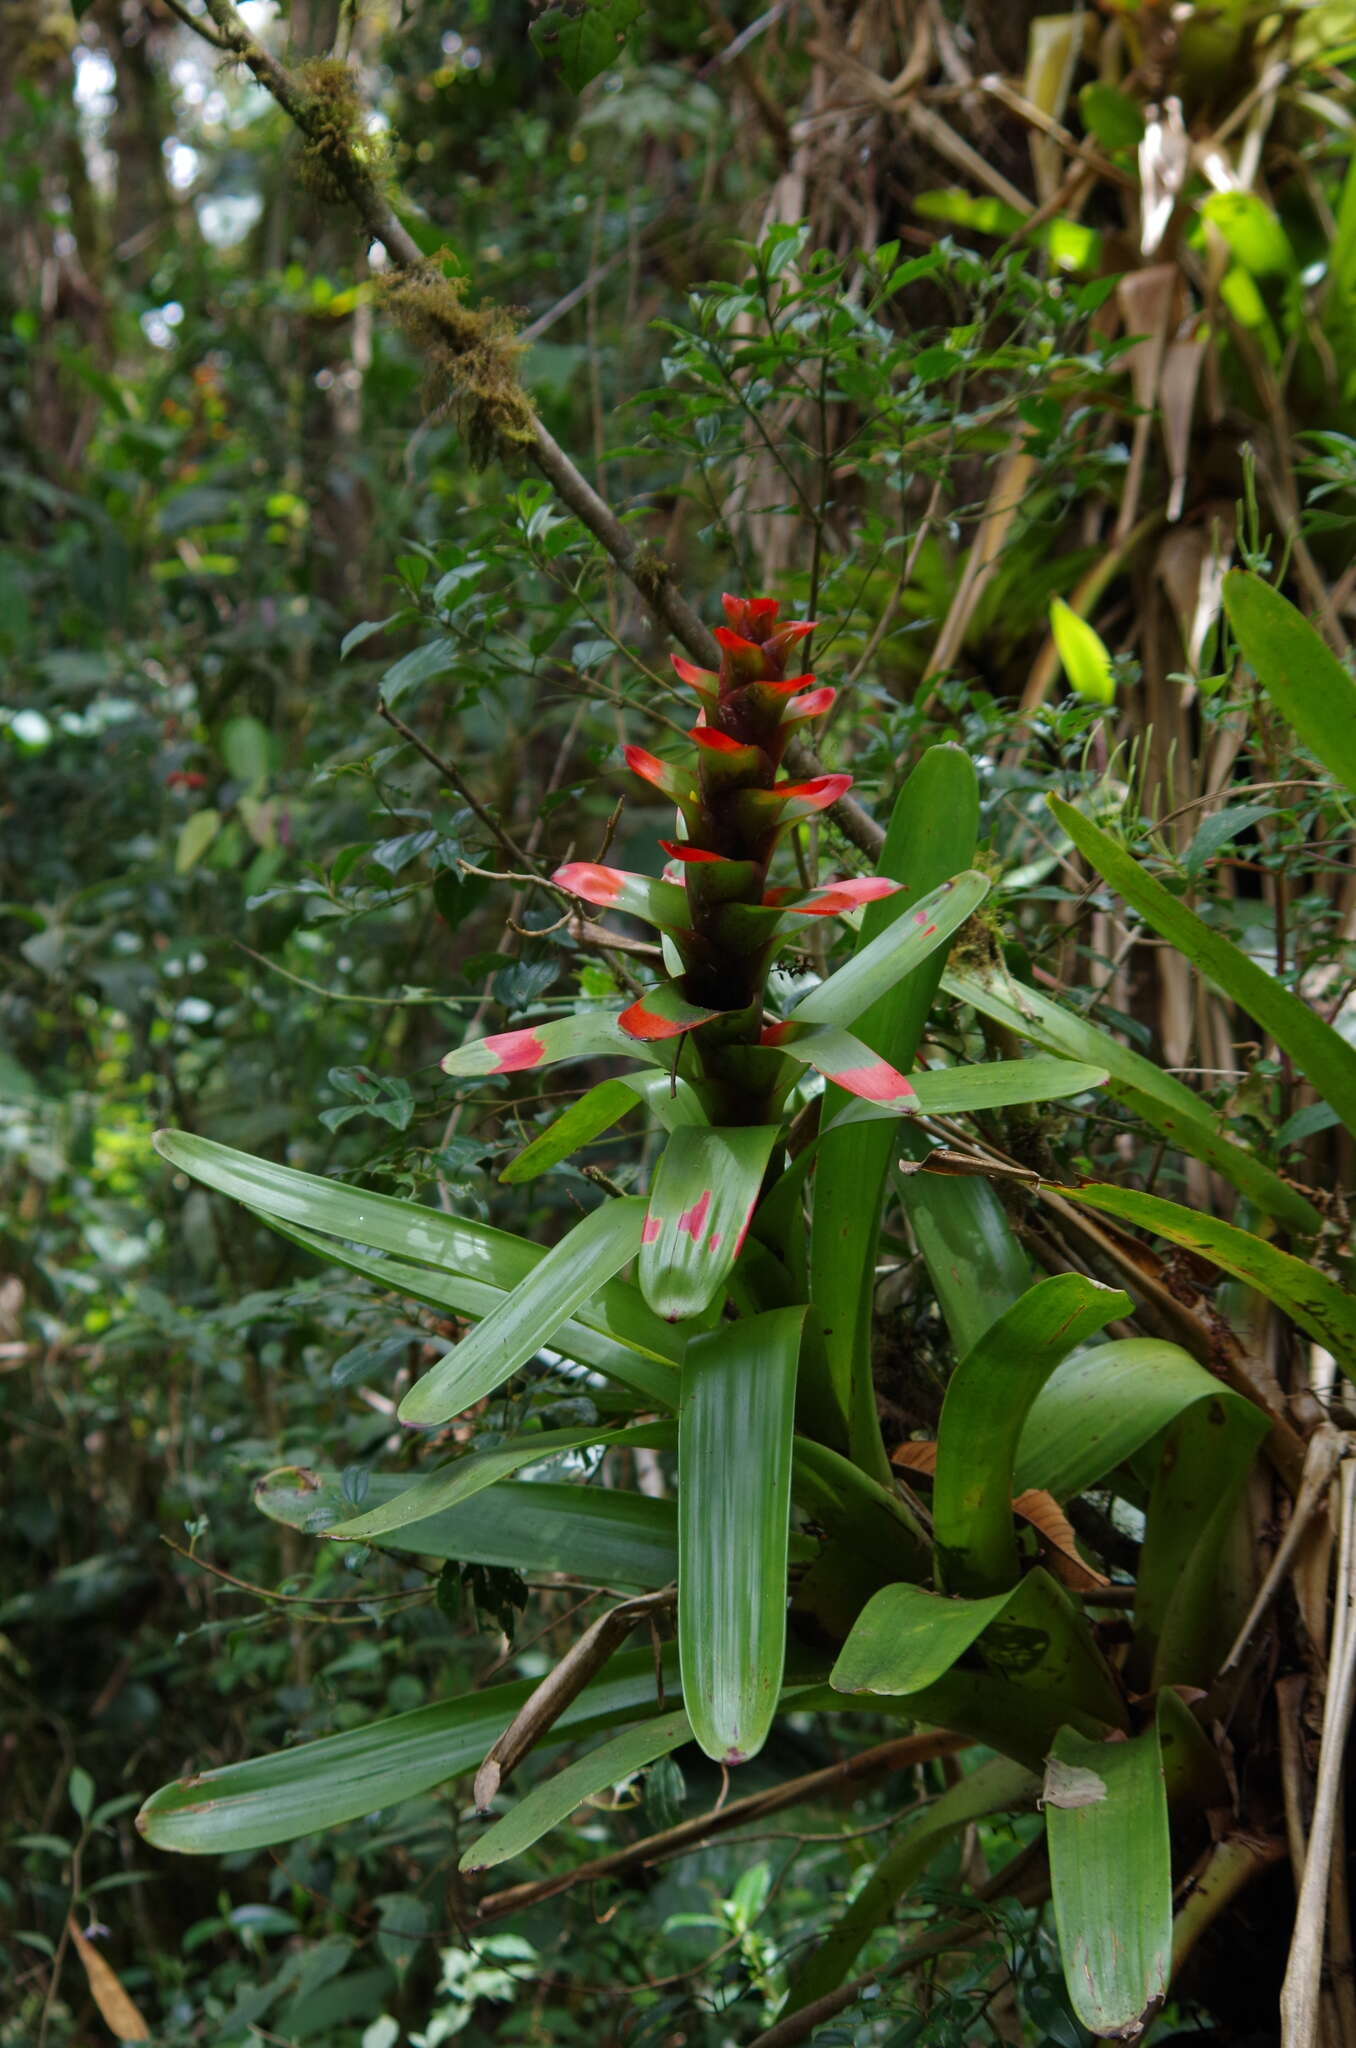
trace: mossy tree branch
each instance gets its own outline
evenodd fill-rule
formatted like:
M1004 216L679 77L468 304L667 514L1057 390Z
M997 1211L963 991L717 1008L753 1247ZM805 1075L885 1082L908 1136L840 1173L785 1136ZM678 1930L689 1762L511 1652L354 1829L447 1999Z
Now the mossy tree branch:
M369 239L381 244L391 265L409 281L411 289L393 292L399 313L440 380L455 379L458 364L482 362L489 351L502 371L514 348L501 318L459 310L454 288L427 260L397 215L373 169L343 136L324 97L309 89L304 75L291 71L257 41L231 0L204 0L211 25L181 12L180 16L209 42L234 54L287 114L311 149L322 154L327 180L353 209ZM666 565L646 542L637 540L542 424L516 381L512 383L513 402L505 389L486 409L479 381L469 399L482 427L532 462L568 508L596 538L651 611L695 661L718 668L720 652L711 632L677 587ZM874 859L883 845L884 831L858 802L845 796L828 813L851 842ZM787 762L799 776L822 772L813 750L801 742L788 747ZM417 301L414 319L406 318L411 300Z

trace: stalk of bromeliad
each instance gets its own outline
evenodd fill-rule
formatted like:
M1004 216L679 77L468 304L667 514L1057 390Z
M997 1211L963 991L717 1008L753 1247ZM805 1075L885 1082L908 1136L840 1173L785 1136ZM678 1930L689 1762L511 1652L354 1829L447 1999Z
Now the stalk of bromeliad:
M677 981L648 992L617 1019L622 1031L645 1042L691 1035L712 1118L723 1123L763 1122L776 1109L789 1080L785 1061L764 1034L764 992L772 957L783 939L786 907L800 890L768 887L769 866L785 831L836 802L851 785L852 776L837 772L797 783L779 775L786 745L797 729L827 712L837 692L794 670L795 657L814 622L779 623L776 599L723 597L727 623L716 631L722 662L715 674L674 656L674 668L701 700L690 766L664 762L637 745L624 750L628 767L675 802L686 836L660 842L686 892L686 919L670 933L683 965ZM574 863L558 872L557 881L596 902L609 902L610 870ZM828 913L888 892L891 884L869 880L839 886Z

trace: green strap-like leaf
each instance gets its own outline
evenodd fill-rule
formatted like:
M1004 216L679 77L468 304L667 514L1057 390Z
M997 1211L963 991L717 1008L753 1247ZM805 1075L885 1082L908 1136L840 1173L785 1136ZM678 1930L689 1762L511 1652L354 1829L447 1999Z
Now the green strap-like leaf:
M635 1290L613 1281L597 1300L583 1305L579 1319L569 1319L554 1333L551 1348L566 1358L597 1369L660 1408L676 1409L678 1394L677 1357L662 1362L637 1342L622 1342L587 1325L591 1315L616 1323L618 1308L630 1295L634 1312L624 1318L633 1330L639 1317L656 1324ZM440 1274L426 1266L364 1254L317 1233L261 1216L278 1233L319 1257L426 1304L478 1320L499 1309L510 1291L455 1274ZM678 1354L683 1341L660 1322L657 1326L670 1353ZM546 1254L533 1247L538 1260Z
M706 1754L723 1763L744 1762L761 1749L776 1708L785 1653L789 1513L796 1374L804 1309L795 1307L748 1318L692 1340L685 1363L679 1425L679 1639L684 1701L695 1734Z
M795 1020L852 1028L859 1017L916 966L946 946L947 941L989 892L990 879L970 869L932 891L824 982L800 1000L792 1013Z
M1109 834L1056 795L1047 798L1052 812L1097 873L1211 982L1249 1014L1293 1057L1305 1077L1332 1107L1349 1130L1356 1132L1356 1051L1304 1001L1208 924L1147 871Z
M693 1738L686 1712L679 1710L633 1727L597 1746L563 1770L541 1781L464 1852L458 1868L468 1873L483 1871L518 1856L565 1819L587 1800L616 1785Z
M1130 1338L1084 1347L1062 1360L1036 1397L1021 1431L1013 1480L1014 1493L1040 1488L1061 1500L1071 1499L1119 1467L1189 1408L1202 1401L1236 1402L1251 1414L1258 1413L1177 1345L1150 1338ZM1258 1428L1264 1433L1267 1421L1259 1413Z
M999 1196L988 1182L980 1178L900 1173L898 1190L958 1357L966 1355L992 1324L1032 1285L1031 1263L1017 1238ZM899 1134L898 1149L908 1161L923 1162L935 1145L921 1130L906 1129Z
M509 1479L469 1500L393 1530L377 1539L387 1548L416 1555L508 1568L522 1573L559 1572L589 1584L625 1591L651 1591L672 1583L677 1571L677 1525L675 1503L618 1489ZM339 1475L284 1466L256 1485L255 1504L272 1519L320 1536L352 1514L354 1503L345 1495ZM379 1508L403 1490L397 1476L376 1474L369 1479L365 1502Z
M774 1127L715 1128L692 1125L674 1129L661 1156L652 1185L643 1229L638 1271L642 1295L655 1314L673 1322L699 1316L719 1297L743 1242L779 1131Z
M944 990L1031 1042L1057 1054L1104 1067L1108 1072L1107 1090L1177 1148L1211 1166L1265 1212L1299 1233L1310 1234L1320 1229L1322 1219L1312 1204L1278 1175L1215 1124L1207 1107L1184 1085L1104 1031L1024 983L1017 983L1004 969L961 971L950 970L942 978Z
M426 1426L445 1422L495 1391L537 1352L574 1313L639 1251L646 1206L639 1198L625 1197L610 1201L588 1214L468 1336L414 1385L399 1404L400 1420Z
M586 1093L525 1147L499 1176L505 1185L521 1185L539 1177L605 1132L642 1102L668 1130L683 1124L705 1121L699 1099L689 1083L660 1070L648 1070L603 1081Z
M1356 1379L1356 1296L1310 1265L1249 1232L1162 1198L1109 1185L1095 1184L1061 1191L1065 1198L1082 1202L1194 1251L1263 1294L1311 1336L1333 1352L1343 1370Z
M899 1109L921 1115L961 1115L1074 1096L1102 1086L1108 1078L1106 1069L1064 1059L1036 1055L1026 1059L914 1071L909 1077L914 1100L900 1103ZM861 1101L851 1103L834 1118L833 1130L891 1117L892 1110Z
M939 1577L951 1591L974 1595L1010 1587L1017 1577L1018 1559L1011 1505L1013 1470L1021 1432L1032 1403L1062 1357L1114 1317L1132 1312L1130 1297L1075 1273L1049 1276L1028 1291L988 1329L951 1375L939 1425L933 1515Z
M1356 681L1315 629L1291 603L1254 573L1234 569L1224 578L1224 606L1243 653L1274 704L1307 747L1348 791L1356 793Z
M476 1767L538 1683L528 1678L415 1710L400 1716L174 1782L149 1797L136 1819L139 1830L155 1847L186 1854L235 1854L290 1840L398 1804ZM551 1744L658 1712L653 1652L648 1648L620 1653L560 1716L543 1740Z
M433 1269L436 1276L457 1275L485 1283L506 1293L516 1289L548 1255L542 1248L490 1226L392 1197L355 1189L185 1133L162 1130L155 1138L156 1148L171 1165L244 1204L275 1227L304 1230L390 1253ZM596 1299L581 1305L581 1320L654 1359L676 1362L681 1358L681 1339L646 1307L635 1288L615 1280L600 1288ZM339 1247L321 1253L342 1264L355 1265ZM467 1309L468 1313L485 1315L489 1307Z
M1167 1802L1157 1728L1125 1741L1096 1743L1069 1726L1057 1735L1044 1787L1054 1909L1066 1984L1077 2017L1096 2035L1132 2039L1166 1998L1171 1968L1172 1884Z
M785 2011L793 2014L841 1984L868 1937L891 1917L900 1899L924 1874L928 1866L955 1833L992 1814L1031 1807L1040 1781L1022 1766L1002 1757L988 1760L904 1822L902 1835L877 1865L848 1908L816 1943L810 1956L793 1981Z
M462 1458L417 1478L387 1501L338 1524L326 1533L338 1538L377 1541L467 1500L522 1470L578 1448L604 1449L639 1444L652 1448L676 1441L673 1424L644 1424L603 1433L599 1428L541 1431Z
M881 1201L892 1157L898 1157L898 1132L889 1124L838 1125L838 1115L849 1099L830 1085L826 1091L815 1175L809 1294L822 1327L827 1386L806 1388L824 1410L838 1407L859 1463L880 1473L881 1459L871 1368L870 1331ZM927 749L897 799L877 871L902 885L898 895L870 906L862 918L859 954L892 930L914 930L910 910L972 861L978 825L978 781L969 753L946 743ZM903 973L853 1020L854 1035L917 1085L919 1077L910 1073L945 962L945 950L940 948ZM817 1347L807 1345L807 1366Z

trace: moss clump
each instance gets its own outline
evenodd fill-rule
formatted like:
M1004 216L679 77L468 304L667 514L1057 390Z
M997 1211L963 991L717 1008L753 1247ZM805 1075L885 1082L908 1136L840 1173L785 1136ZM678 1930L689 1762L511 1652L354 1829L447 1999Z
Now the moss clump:
M656 597L660 587L672 574L671 566L653 545L645 543L638 549L631 566L631 580L644 597Z
M296 73L302 96L298 116L302 137L299 179L309 194L324 203L338 204L351 196L350 181L354 169L381 185L389 172L389 148L385 137L368 133L356 74L341 60L326 58L308 62Z
M498 307L469 308L464 304L465 280L447 276L432 264L387 274L379 286L384 301L408 337L428 362L427 398L432 408L451 408L465 435L473 463L482 468L495 456L533 442L536 416L516 373L521 350L509 313Z

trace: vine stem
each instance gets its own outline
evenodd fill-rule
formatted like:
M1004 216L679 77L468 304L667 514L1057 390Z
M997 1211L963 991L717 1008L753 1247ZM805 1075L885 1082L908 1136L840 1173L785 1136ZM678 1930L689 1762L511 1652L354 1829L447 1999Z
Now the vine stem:
M550 484L560 499L598 541L655 616L696 662L718 668L720 651L712 633L680 591L667 567L646 544L636 538L534 414L531 438L522 451ZM244 64L305 136L312 137L318 123L295 75L255 38L232 0L204 0L215 34L196 18L181 12L177 16L214 47L227 49ZM370 239L380 243L394 267L417 273L426 269L425 258L371 173L347 147L337 148L332 134L326 136L327 163ZM843 796L828 812L847 839L874 860L884 845L884 830L853 797ZM793 741L787 750L787 761L797 775L809 778L823 771L817 756L804 741Z

